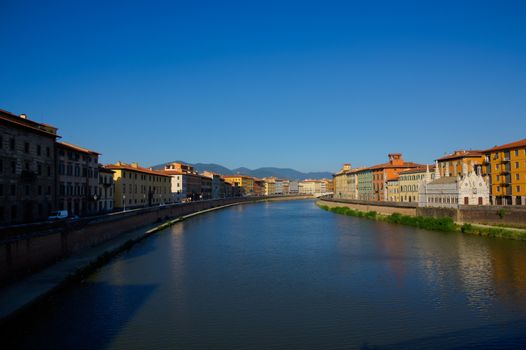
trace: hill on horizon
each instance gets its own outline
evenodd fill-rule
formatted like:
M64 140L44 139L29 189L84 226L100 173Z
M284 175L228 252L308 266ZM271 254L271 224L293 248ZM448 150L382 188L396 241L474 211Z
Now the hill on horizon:
M209 171L225 175L241 174L256 177L258 178L271 177L283 178L293 180L315 179L328 178L332 178L332 173L328 172L309 172L305 173L289 168L265 167L252 170L245 167L241 167L233 169L230 169L221 165L213 163L190 163L176 160L175 162L187 164L192 166L200 173L205 171ZM163 169L165 165L172 162L167 162L153 166L152 167L153 169L158 170Z

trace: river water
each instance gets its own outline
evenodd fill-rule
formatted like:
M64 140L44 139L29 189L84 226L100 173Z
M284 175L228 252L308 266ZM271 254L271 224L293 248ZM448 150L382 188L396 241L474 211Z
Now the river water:
M9 348L84 349L479 349L526 349L526 243L428 231L334 214L317 208L311 200L240 205L202 215L175 225L133 247L83 282L57 295L13 327L4 328L3 341Z

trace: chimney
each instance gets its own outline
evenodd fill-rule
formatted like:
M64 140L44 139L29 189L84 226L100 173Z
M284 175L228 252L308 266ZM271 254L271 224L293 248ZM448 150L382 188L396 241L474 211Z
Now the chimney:
M133 168L138 168L138 163L136 162L132 162L131 165Z
M27 115L25 114L21 114L18 116L22 119L27 119Z

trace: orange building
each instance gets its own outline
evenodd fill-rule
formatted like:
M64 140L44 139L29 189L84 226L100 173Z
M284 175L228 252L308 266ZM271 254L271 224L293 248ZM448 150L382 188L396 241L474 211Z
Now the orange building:
M483 175L485 175L490 185L490 189L491 203L498 205L526 205L526 139L494 147L484 151L485 156L484 158Z
M452 153L436 159L438 163L440 175L442 177L452 176L456 176L462 173L463 164L467 164L468 174L474 170L479 174L481 174L481 169L484 159L484 155L482 151L474 150L459 150Z
M402 158L402 154L398 153L392 153L388 155L389 161L386 163L376 165L369 168L372 172L373 181L372 179L373 197L373 201L384 201L384 191L385 185L387 181L395 179L399 176L399 172L405 170L416 168L421 166L423 166L412 162L405 162Z

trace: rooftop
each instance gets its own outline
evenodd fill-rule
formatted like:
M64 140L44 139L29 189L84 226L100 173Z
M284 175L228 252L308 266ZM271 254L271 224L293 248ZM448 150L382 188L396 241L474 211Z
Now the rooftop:
M106 168L114 170L128 170L143 173L160 176L165 176L169 177L171 175L164 174L163 172L141 167L136 163L128 164L120 162L115 163L117 164L109 164L105 166Z
M441 157L436 160L439 161L443 161L448 160L459 159L469 157L480 157L483 155L482 151L478 150L457 150L450 154Z
M16 115L10 112L0 109L0 119L11 124L21 127L56 138L61 136L56 133L58 129L50 125L33 121L27 118L27 116L23 114L19 115Z
M100 155L100 153L93 151L90 150L73 144L65 142L57 142L57 146L58 145L77 151L83 153L95 155Z
M496 151L510 149L521 147L525 147L526 145L526 139L522 139L522 140L498 146L493 146L495 147L486 150L483 152L487 152Z

